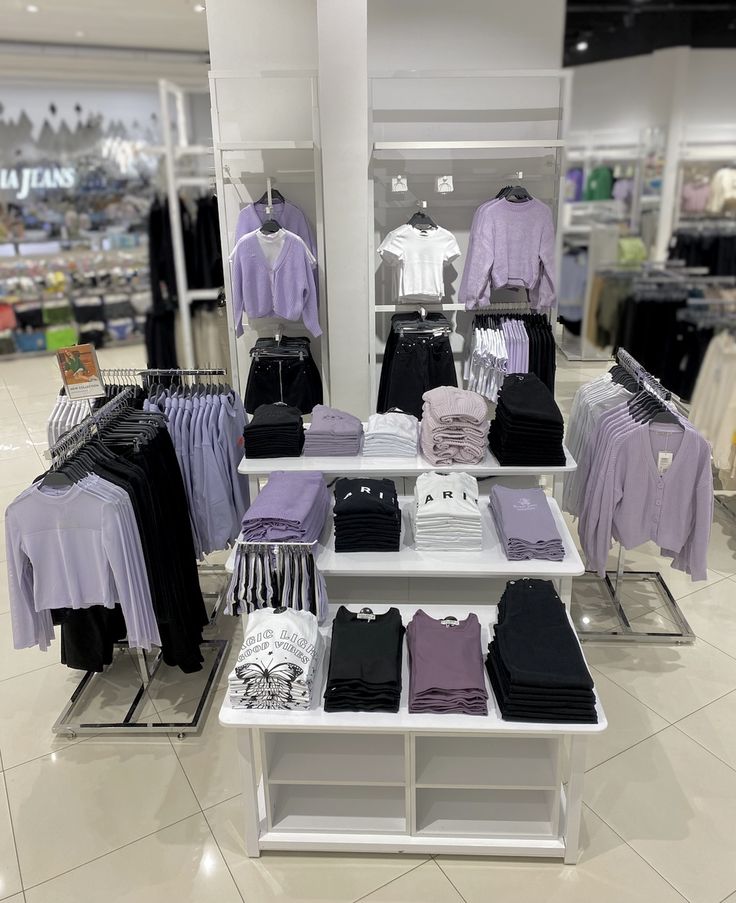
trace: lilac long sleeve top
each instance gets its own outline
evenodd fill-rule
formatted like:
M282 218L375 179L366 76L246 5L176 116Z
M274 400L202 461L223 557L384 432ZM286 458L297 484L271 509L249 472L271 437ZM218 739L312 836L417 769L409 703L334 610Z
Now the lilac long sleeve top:
M97 477L90 477L62 491L45 489L35 485L26 490L8 506L5 516L11 619L15 649L37 645L45 651L54 635L50 614L51 609L66 608L78 609L96 605L112 608L119 603L125 620L130 646L149 649L153 644L160 645L160 637L153 610L143 552L130 501L119 488Z
M283 229L271 235L264 235L257 230L241 237L231 255L234 317L237 337L243 334L242 316L246 312L249 318L276 317L291 321L302 320L308 331L317 338L322 332L319 324L317 292L314 270L314 257L301 239L290 232ZM280 249L271 260L267 255L269 244L280 245Z
M285 229L299 236L305 243L314 257L318 257L315 237L307 218L301 209L293 203L274 201L272 208L272 217ZM240 210L236 226L235 237L236 242L245 235L260 228L269 217L266 213L266 204L253 203Z
M536 199L523 202L512 202L502 199L480 206L474 217L469 245L458 298L468 310L488 305L490 289L508 287L525 287L528 291L531 306L536 309L548 309L554 305L555 291L554 247L555 243L552 213L547 205Z
M589 564L603 577L612 536L618 539L625 548L633 548L652 539L660 546L663 554L673 558L673 566L690 574L694 580L707 579L707 553L713 514L713 489L710 447L706 440L685 421L681 426L655 423L617 426L614 421L608 434L609 451L605 468L587 488L581 522L581 539ZM659 472L658 463L661 452L672 454L671 464L663 474ZM615 413L608 419L615 421Z

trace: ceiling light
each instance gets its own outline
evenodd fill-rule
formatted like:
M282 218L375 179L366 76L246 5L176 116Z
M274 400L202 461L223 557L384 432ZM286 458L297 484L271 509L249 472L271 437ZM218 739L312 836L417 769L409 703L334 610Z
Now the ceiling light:
M582 39L576 43L575 48L578 52L584 52L588 49L589 45L587 40Z
M205 7L203 4L199 3L194 5L193 9L195 13L201 13L205 11Z
M75 36L78 38L80 38L84 37L85 34L84 31L79 30L75 32Z
M28 4L26 7L26 11L29 13L35 13L39 12L39 8L37 5L33 4Z

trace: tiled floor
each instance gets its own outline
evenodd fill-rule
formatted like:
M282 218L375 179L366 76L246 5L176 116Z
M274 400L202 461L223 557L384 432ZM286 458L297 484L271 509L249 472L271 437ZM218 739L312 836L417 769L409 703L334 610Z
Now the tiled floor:
M736 525L718 516L710 545L708 582L695 585L663 564L652 546L630 553L637 569L660 569L698 636L695 646L588 645L586 649L610 723L609 730L590 744L583 824L583 854L576 868L553 862L489 860L457 857L267 854L253 861L243 855L239 809L239 777L233 737L218 726L215 708L199 737L56 739L50 729L74 685L75 677L58 663L58 652L13 651L5 583L4 542L0 547L0 822L0 900L15 903L73 903L187 901L314 903L485 903L490 899L514 899L521 903L629 903L736 903ZM53 359L43 358L0 364L0 510L43 468L44 425L59 382ZM183 712L198 692L197 679L168 672L154 682L147 712L156 719ZM567 407L577 386L602 368L561 363L558 384L559 402ZM108 711L120 705L126 666L124 660L115 675L105 676L101 696ZM102 352L103 367L135 364L136 348ZM233 625L235 655L242 626ZM651 624L664 614L644 615Z

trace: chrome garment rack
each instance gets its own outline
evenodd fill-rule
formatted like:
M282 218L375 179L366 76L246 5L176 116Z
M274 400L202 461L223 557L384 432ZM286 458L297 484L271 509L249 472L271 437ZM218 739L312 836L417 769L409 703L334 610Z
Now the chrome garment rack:
M593 623L588 630L586 626L590 619L574 615L575 626L581 640L589 642L629 642L679 644L692 644L696 637L659 571L630 571L626 569L624 548L619 542L616 571L607 572L605 578L601 579L593 572L588 572L582 577L573 579L573 611L575 611L575 587L584 583L602 585L609 608L617 623L608 629L598 627ZM642 584L649 589L654 588L661 600L655 608L664 608L667 618L673 622L673 629L664 631L635 631L624 607L624 592L627 587L635 587ZM616 354L617 363L635 379L640 389L652 395L674 412L684 416L671 393L628 352L624 349L619 349Z
M91 721L79 716L76 711L90 687L96 687L101 673L92 671L85 673L52 728L53 733L74 737L80 734L97 733L119 733L152 734L175 733L182 740L186 734L197 732L202 722L212 691L216 687L230 642L220 638L206 638L201 645L204 656L209 650L212 660L192 718L188 720L163 721L142 717L145 704L150 702L155 712L155 704L149 692L151 683L164 662L160 650L152 656L141 649L131 650L126 640L115 644L116 651L135 653L140 679L140 683L126 712L119 720L106 721L98 720ZM55 469L93 438L99 434L100 428L120 415L128 406L133 398L135 385L125 387L115 396L73 428L54 444L47 454L51 459L51 469ZM218 594L217 604L209 625L214 627L220 607L221 594ZM126 370L109 372L133 374L137 371ZM187 371L160 371L173 374ZM216 371L194 371L210 373L217 375Z

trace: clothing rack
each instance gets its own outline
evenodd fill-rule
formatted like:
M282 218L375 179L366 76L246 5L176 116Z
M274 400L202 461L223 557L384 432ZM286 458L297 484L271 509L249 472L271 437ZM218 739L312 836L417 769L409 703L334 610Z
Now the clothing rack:
M140 682L130 706L121 720L88 722L74 715L74 710L89 687L97 684L98 672L88 671L82 678L52 728L52 732L70 737L97 732L158 734L176 732L179 738L198 731L211 695L215 688L230 642L219 638L203 639L201 648L214 652L211 666L191 720L162 722L158 720L141 721L137 716L142 715L144 704L151 701L149 688L163 662L160 650L151 660L144 649L135 649ZM116 418L131 404L135 386L126 386L115 396L89 415L54 444L47 453L52 462L51 469L57 467L99 434L102 427ZM126 640L115 644L115 650L132 652ZM215 624L220 600L218 596L218 603L209 625Z
M274 571L276 579L276 596L281 599L282 588L281 581L283 574L283 561L281 557L283 552L297 552L303 554L308 553L312 554L316 578L316 562L313 554L319 544L317 540L310 542L288 541L256 541L243 539L239 537L235 541L233 551L226 565L226 570L234 574L237 570L236 566L238 550L242 550L246 554L250 552L260 554L267 552L272 553L275 566Z
M683 644L693 644L695 635L659 571L630 571L626 569L624 547L619 543L616 572L607 572L603 582L597 575L587 572L579 581L603 583L607 598L613 613L619 623L617 628L607 631L594 628L589 631L583 630L577 625L579 634L582 640L594 642L653 642ZM656 607L664 607L668 618L675 624L674 628L668 632L635 631L622 605L621 592L625 583L642 583L656 589L662 600ZM625 349L621 348L616 352L617 363L635 379L639 388L652 395L668 408L680 414L669 391L653 376Z

